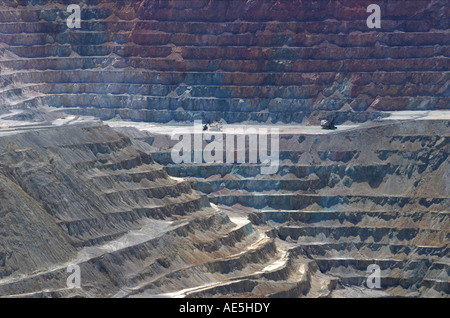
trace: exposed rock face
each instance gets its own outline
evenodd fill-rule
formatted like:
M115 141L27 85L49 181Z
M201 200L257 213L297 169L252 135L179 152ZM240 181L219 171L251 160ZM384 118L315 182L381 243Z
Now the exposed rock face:
M55 264L67 262L76 255L76 250L71 244L71 240L56 223L56 220L43 209L40 204L28 195L16 184L2 173L0 173L0 200L1 230L0 257L1 265L0 280L14 274L19 274L26 275L35 272L44 268L50 268Z
M30 107L42 103L78 114L87 114L106 119L118 116L139 121L163 122L200 120L202 111L211 120L225 119L228 123L245 121L268 122L300 122L338 110L338 123L347 120L359 122L379 116L381 110L416 110L449 108L449 26L447 1L377 1L382 9L382 29L369 29L366 23L368 17L367 6L374 1L301 1L245 0L109 1L82 1L82 24L80 29L67 29L67 6L58 1L3 0L0 12L2 55L0 62L2 99L14 99L14 107ZM34 92L28 97L22 97L23 90Z
M95 297L190 296L339 297L352 295L375 296L449 296L449 245L450 241L448 163L449 147L448 122L443 120L424 121L385 124L381 127L363 128L320 135L281 134L280 169L276 175L262 176L258 164L167 164L170 148L165 134L150 134L132 129L113 129L107 126L79 125L28 132L0 137L0 160L1 214L6 226L2 226L0 296L62 297L77 296ZM382 289L372 290L366 287L367 269L370 264L380 265ZM83 289L68 289L66 268L72 264L80 265ZM211 206L203 193L217 206ZM167 166L158 165L153 158Z
M0 139L1 183L2 240L0 244L2 260L0 271L0 295L40 296L49 294L48 289L52 296L66 296L80 293L84 296L112 296L118 293L124 297L145 283L150 285L179 271L191 272L199 262L206 262L211 268L233 253L237 254L242 248L258 239L258 235L248 236L253 232L249 220L235 226L225 214L210 208L205 196L192 190L187 180L170 178L162 167L154 163L148 151L149 145L126 137L105 126L77 126L18 134ZM82 291L70 291L66 284L66 269L69 264L81 265L85 287ZM275 252L273 244L267 240L260 249L271 252L258 257L269 260ZM158 285L154 293L162 293L170 286ZM187 282L179 281L178 284L181 290Z
M312 296L326 295L336 297L363 295L368 296L449 296L450 270L448 245L450 241L450 221L448 211L450 205L449 122L436 120L386 124L377 127L363 128L320 135L300 135L287 132L280 137L280 165L277 175L260 175L260 164L172 164L168 152L160 151L153 154L156 161L166 164L169 174L190 180L193 188L208 194L210 200L225 209L247 215L255 227L266 230L269 236L276 238L277 246L285 255L284 276L280 277L281 269L269 276L278 283L296 280L299 263L309 267L308 288L280 294L291 296L307 295ZM192 295L198 296L214 296L255 292L269 283L250 278L250 282L235 289L211 288ZM366 286L367 269L372 263L381 267L383 288L381 295L372 290L355 288ZM165 135L155 135L152 145L162 145L167 143ZM326 286L319 293L318 286Z
M415 120L382 120L383 111L449 109L449 11L446 1L377 1L382 9L382 29L367 29L367 1L318 1L220 0L168 1L146 0L116 1L82 0L82 28L68 30L66 5L59 1L0 0L0 297L149 297L159 296L216 297L226 296L265 297L425 296L450 297L450 212L449 117L443 111ZM164 124L159 132L110 125L68 114L89 115L101 120L120 118L147 123L190 122L195 119L224 120L228 123L289 123L320 124L319 117L335 116L336 123L364 123L321 133L302 133L281 124L279 169L275 175L261 175L261 164L172 164L171 150L175 143ZM367 289L368 266L375 264L381 268L381 289ZM80 266L82 289L70 289L67 283L69 265Z

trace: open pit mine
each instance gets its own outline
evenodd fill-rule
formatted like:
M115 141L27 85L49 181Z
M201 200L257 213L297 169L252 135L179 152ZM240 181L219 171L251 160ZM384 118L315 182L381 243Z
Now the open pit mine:
M175 297L198 298L223 297L312 297L450 297L450 109L450 8L447 0L422 1L352 0L285 1L267 0L61 0L0 0L0 297Z

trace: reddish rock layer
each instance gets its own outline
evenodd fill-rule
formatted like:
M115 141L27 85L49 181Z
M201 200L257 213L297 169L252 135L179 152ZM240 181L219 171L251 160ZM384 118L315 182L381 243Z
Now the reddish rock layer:
M449 11L446 1L376 1L381 9L381 29L369 29L366 23L368 5L375 1L275 1L271 0L231 1L216 0L194 1L81 1L82 21L80 29L67 29L67 5L74 1L7 1L0 8L0 39L4 53L0 61L2 90L1 97L7 105L11 94L23 98L10 103L15 108L35 106L39 102L77 113L95 115L104 119L120 116L131 119L160 122L194 120L204 113L211 119L224 118L227 122L254 121L299 122L331 112L338 112L338 120L362 121L375 117L378 111L440 109L449 109ZM8 86L8 81L18 83L39 94L23 97L16 86Z

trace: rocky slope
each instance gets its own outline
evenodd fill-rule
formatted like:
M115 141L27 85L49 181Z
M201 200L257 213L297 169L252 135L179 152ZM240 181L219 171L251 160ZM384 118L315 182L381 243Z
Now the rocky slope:
M212 208L204 196L192 189L186 180L170 178L162 167L152 161L147 144L126 137L105 126L74 126L26 133L0 138L2 214L0 296L126 296L143 290L158 294L176 291L196 285L239 275L241 271L262 269L278 256L272 239L254 231L249 221L241 218L231 219L220 210ZM82 274L83 290L68 290L66 269L71 264L80 265ZM230 264L239 264L239 269L233 269Z
M225 288L207 288L190 296L208 296L256 294L267 286L276 283L300 280L298 273L299 267L307 274L306 287L279 294L285 296L329 296L333 297L356 296L449 296L450 270L448 245L450 241L449 209L450 204L449 163L449 123L445 120L424 120L404 123L384 121L373 127L363 127L320 135L314 134L306 135L288 131L280 136L280 168L275 175L261 175L259 164L204 163L200 164L173 164L167 150L169 136L162 134L141 137L162 150L152 153L155 160L165 165L169 174L189 180L194 188L207 194L209 199L226 211L249 218L256 228L275 239L284 256L280 266L284 273L264 276L264 280L250 279ZM372 264L380 265L382 290L367 289L367 267Z
M103 119L119 117L140 121L163 122L200 120L202 113L211 120L225 119L228 123L245 121L266 122L313 122L334 112L338 122L351 121L360 122L380 116L383 110L419 110L448 108L449 11L446 0L382 1L376 2L382 9L382 28L370 30L365 22L369 15L365 9L374 1L328 1L217 0L171 1L136 0L129 1L81 0L82 20L81 29L69 29L66 25L68 1L3 0L0 5L0 38L1 100L12 100L8 107L32 107L43 104L77 114L94 115Z
M273 297L418 296L449 297L449 272L448 245L450 241L448 165L449 142L448 121L425 120L416 124L383 122L382 126L360 128L320 135L281 134L280 168L276 175L259 175L259 165L213 164L188 164L174 165L167 161L168 152L159 150L161 143L167 147L167 135L147 133L128 128L115 129L95 124L69 126L14 134L0 138L2 218L5 222L2 229L0 295L12 297L136 297L175 296L204 297L231 296ZM67 289L67 267L73 264L81 266L82 289ZM377 264L381 269L381 289L367 289L367 266Z
M0 0L0 297L332 297L365 296L450 297L449 221L450 187L448 97L449 10L446 1L377 1L382 9L382 28L370 30L366 24L368 1L175 0L82 1L82 28L69 30L66 25L68 1ZM240 124L291 123L280 126L280 167L274 175L261 175L261 164L172 164L170 129L203 117ZM354 124L328 132L298 124L316 124L323 116L336 116L338 123ZM374 264L381 268L381 289L367 288L368 266ZM70 289L67 284L69 265L81 266L81 289ZM443 110L419 115L382 119L389 110ZM120 118L140 122L141 131L120 123Z

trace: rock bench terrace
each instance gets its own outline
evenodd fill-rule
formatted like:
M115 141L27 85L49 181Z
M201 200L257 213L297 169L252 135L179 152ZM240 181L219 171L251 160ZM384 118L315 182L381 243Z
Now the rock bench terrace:
M443 0L375 1L174 0L117 1L107 0L57 1L47 0L0 0L0 297L246 297L336 297L450 297L450 106L450 35L448 2ZM251 141L245 143L246 162L173 162L173 150L178 141L171 137L176 129L192 129L195 120L208 125L210 135L222 132L212 128L218 121L229 127L277 129L280 138L276 173L262 174L263 162L250 163ZM381 7L381 28L369 28L367 7L374 2ZM70 28L66 22L71 13L66 9L73 2L81 7L81 28ZM69 265L77 265L81 273L81 288L71 288L67 283ZM380 268L381 287L371 289L367 284L371 264ZM335 120L336 130L320 129L323 118ZM202 147L212 142L201 139Z

